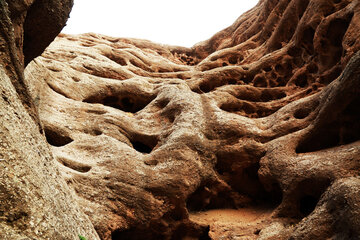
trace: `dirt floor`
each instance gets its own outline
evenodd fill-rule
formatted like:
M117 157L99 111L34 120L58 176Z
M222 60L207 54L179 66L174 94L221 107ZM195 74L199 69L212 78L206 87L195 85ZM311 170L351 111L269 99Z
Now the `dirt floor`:
M210 227L209 236L212 239L231 239L238 240L253 239L257 239L260 231L263 227L268 226L271 221L271 215L272 209L258 208L242 208L240 209L216 209L199 212L194 212L190 214L190 220L197 223L201 225L207 225Z

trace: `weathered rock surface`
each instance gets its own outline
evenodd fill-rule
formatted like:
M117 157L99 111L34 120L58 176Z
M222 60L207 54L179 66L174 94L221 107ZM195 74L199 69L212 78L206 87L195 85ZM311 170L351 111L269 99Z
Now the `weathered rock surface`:
M24 81L23 52L22 48L23 42L23 26L27 12L28 19L32 18L29 9L33 9L37 6L42 7L41 1L20 1L0 1L0 134L0 239L8 240L27 239L78 239L78 234L87 235L91 239L98 239L98 235L89 219L80 208L74 198L74 194L60 175L54 160L42 131L35 106L32 101ZM73 1L47 1L46 6L50 3L63 9L57 12L55 7L50 8L53 20L59 18L66 19ZM54 27L51 34L44 32L42 36L47 36L43 41L47 41L61 30ZM39 54L46 46L33 44L31 49ZM24 32L30 35L35 33L28 29ZM27 55L27 50L24 57L30 60ZM33 26L33 28L42 27L40 26ZM47 15L50 12L42 12Z
M155 44L145 40L121 39L92 34L74 36L61 34L41 57L29 64L26 74L34 101L38 106L46 137L67 184L76 191L77 201L91 220L101 239L359 239L360 133L360 2L356 0L261 0L257 6L240 17L233 25L190 49ZM209 209L217 209L214 219ZM238 208L238 214L230 211Z

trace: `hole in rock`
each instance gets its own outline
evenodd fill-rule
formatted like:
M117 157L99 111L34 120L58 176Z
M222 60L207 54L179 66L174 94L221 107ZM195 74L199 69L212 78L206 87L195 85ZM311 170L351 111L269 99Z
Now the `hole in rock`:
M215 79L209 79L207 80L202 82L199 86L200 90L204 93L207 93L212 91L216 88L222 86L227 83L223 83L221 80ZM226 81L225 78L224 80Z
M228 84L233 85L237 84L237 81L234 79L230 79L228 82Z
M115 61L116 62L122 66L126 66L127 65L126 61L122 58L119 57L119 58L114 59Z
M147 154L151 153L153 149L154 149L158 142L158 138L154 136L148 136L143 135L139 136L136 136L131 139L130 140L131 143L136 151Z
M101 130L97 129L88 129L84 130L84 133L86 133L93 136L98 136L102 135L103 132Z
M274 100L277 100L283 98L287 96L285 92L281 91L277 91L272 89L264 89L261 94L260 99L262 102L266 102Z
M280 86L285 86L287 84L287 80L284 78L280 77L276 79L276 81L279 87Z
M164 108L169 104L170 100L168 99L162 99L160 100L159 100L156 102L157 104L160 108Z
M132 142L132 144L135 150L142 153L151 153L152 149L152 148L141 142L135 141L136 142Z
M278 108L272 108L272 109L265 107L260 106L253 103L247 102L232 102L228 103L223 103L219 108L225 111L238 114L252 118L259 118L268 116L272 114L278 110Z
M101 99L102 98L96 97L90 97L82 101L89 103L98 103L127 112L135 113L141 110L147 106L153 99L153 97L144 97L133 94L133 96L123 95L125 96L115 96L113 95L107 96Z
M267 82L265 78L261 76L257 76L256 78L255 76L254 82L254 86L257 87L267 87Z
M278 84L276 81L275 81L271 79L269 81L269 85L272 89L273 88L279 85Z
M239 103L223 103L222 105L221 103L220 109L228 112L236 112L241 110L241 104Z
M238 60L237 56L231 56L228 60L230 64L237 64Z
M216 56L212 56L214 57L211 57L210 61L215 61L219 58Z
M206 82L202 82L199 87L202 92L207 93L213 90L215 87L210 85L210 84Z
M265 72L269 72L273 69L269 66L267 67L265 67L264 70Z
M305 195L300 199L300 203L299 209L301 213L302 214L306 216L310 214L315 208L317 204L319 199L313 196L309 195Z
M256 108L253 104L246 102L244 102L242 108L245 112L247 114L252 114L252 113L256 112Z
M294 117L297 119L303 119L305 118L310 114L311 110L312 109L306 108L300 108L302 109L297 109L294 113Z
M308 84L307 80L307 76L304 74L302 74L298 76L295 81L295 85L302 88L306 87Z
M64 146L72 142L74 140L64 134L49 128L46 128L45 126L45 136L48 143L53 146L59 147Z
M269 91L262 91L261 96L261 98L260 96L262 102L267 102L273 100L273 99Z
M121 107L119 103L118 102L118 98L114 96L107 96L109 97L105 97L103 100L103 103L104 105L119 109L121 109Z
M121 105L122 105L124 110L127 112L136 112L138 111L134 109L134 103L132 99L127 97L125 97L121 99Z
M244 83L248 84L249 83L253 80L253 76L251 75L244 75L241 79Z

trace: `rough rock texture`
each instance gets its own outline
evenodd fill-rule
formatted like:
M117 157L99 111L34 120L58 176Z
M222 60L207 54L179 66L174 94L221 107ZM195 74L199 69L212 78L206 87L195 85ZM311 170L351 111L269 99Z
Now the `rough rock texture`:
M257 6L240 17L233 25L190 49L156 44L145 40L121 39L92 34L74 36L62 35L38 58L29 65L26 72L33 98L38 107L48 143L69 186L75 190L78 202L91 220L102 239L359 239L360 133L360 2L356 0L261 0Z
M4 1L0 1L0 239L8 240L23 239L78 239L78 234L87 235L91 239L99 239L88 217L82 212L74 198L71 190L60 175L45 138L38 117L37 112L24 82L24 69L22 61L23 55L22 46L23 24L28 8L33 9L39 1L20 1L8 1L10 6ZM64 10L68 15L73 1L48 1L59 7L67 6ZM50 8L53 18L66 18L62 11L56 12L56 8ZM39 53L44 50L45 46L32 45L33 50ZM50 40L52 33L42 33ZM53 29L53 33L61 31Z

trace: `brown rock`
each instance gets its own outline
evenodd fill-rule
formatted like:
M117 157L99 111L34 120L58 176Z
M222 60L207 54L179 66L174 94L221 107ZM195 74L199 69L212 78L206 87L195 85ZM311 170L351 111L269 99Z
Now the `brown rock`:
M98 239L98 236L88 218L81 210L74 199L73 193L68 187L60 175L48 146L43 135L35 106L32 101L24 81L22 58L22 47L23 21L27 10L31 5L33 1L22 1L9 1L10 12L6 1L0 1L0 117L0 239L8 240L21 239L78 239L78 234L86 235L90 239ZM69 1L57 1L58 5L67 5ZM41 49L34 44L33 49Z
M190 49L156 44L145 40L113 38L95 34L74 35L60 35L43 54L29 65L26 72L32 95L38 106L46 137L62 173L68 184L77 193L77 201L91 220L102 239L271 239L316 239L335 238L356 239L359 235L357 228L360 217L358 209L360 146L359 92L360 86L360 48L360 1L326 0L261 0L257 6L240 17L233 25ZM255 208L252 220L234 217ZM217 209L220 218L208 218L213 212L209 209Z

